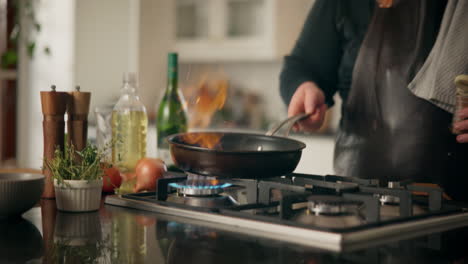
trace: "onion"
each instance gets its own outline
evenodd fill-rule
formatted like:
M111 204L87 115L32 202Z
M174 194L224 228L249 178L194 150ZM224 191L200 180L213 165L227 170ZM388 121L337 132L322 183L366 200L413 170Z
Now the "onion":
M144 158L139 160L136 166L135 172L136 174L136 183L135 187L133 191L135 192L146 191L155 191L157 183L157 179L162 178L164 173L167 169L165 163L161 159L151 158Z

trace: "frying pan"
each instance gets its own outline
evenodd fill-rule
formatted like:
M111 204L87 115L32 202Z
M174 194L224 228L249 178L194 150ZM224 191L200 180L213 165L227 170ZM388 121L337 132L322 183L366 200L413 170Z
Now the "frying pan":
M245 133L221 132L191 132L172 135L168 137L172 158L176 166L187 172L203 175L212 176L216 176L222 178L261 178L279 176L292 172L296 167L301 157L302 150L307 146L302 142L285 137L273 136L284 125L289 124L285 134L287 136L293 124L300 120L306 118L311 114L301 114L287 119L271 130L266 135ZM213 148L208 148L193 144L189 144L183 140L188 136L202 136L218 136L221 138L218 144Z

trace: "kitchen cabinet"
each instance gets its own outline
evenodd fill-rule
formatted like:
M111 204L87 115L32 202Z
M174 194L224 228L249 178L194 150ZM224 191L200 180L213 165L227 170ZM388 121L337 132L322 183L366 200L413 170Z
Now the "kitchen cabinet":
M177 0L175 6L176 25L175 30L175 50L180 53L181 60L186 62L249 61L272 61L279 60L291 50L301 29L307 14L314 0L296 0L292 1L282 0Z

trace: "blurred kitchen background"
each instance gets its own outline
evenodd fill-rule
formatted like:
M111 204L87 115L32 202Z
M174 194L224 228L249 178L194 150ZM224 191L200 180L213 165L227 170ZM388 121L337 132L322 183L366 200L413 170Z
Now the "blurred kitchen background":
M0 53L3 59L0 74L0 166L13 166L39 168L42 164L42 118L39 92L46 90L54 83L60 91L70 90L80 84L82 91L92 91L92 111L96 106L113 105L119 96L123 72L134 71L140 73L139 91L142 101L146 105L150 119L148 135L148 156L155 156L155 136L154 113L166 84L167 52L178 51L180 63L179 85L187 101L188 111L201 86L211 81L223 81L227 83L226 98L223 108L218 111L210 124L209 129L241 130L262 133L274 124L287 117L287 109L281 100L279 92L279 74L281 70L283 57L291 51L309 11L313 4L313 0L97 0L0 0ZM297 171L311 173L332 173L332 162L334 135L339 118L339 104L328 113L326 124L319 132L310 135L296 134L292 136L307 144ZM90 125L90 138L94 137L94 113L89 115ZM10 39L19 29L21 33L16 45ZM16 2L22 2L24 12L21 16L15 6ZM19 56L17 62L12 58L15 54ZM16 19L21 22L19 28Z

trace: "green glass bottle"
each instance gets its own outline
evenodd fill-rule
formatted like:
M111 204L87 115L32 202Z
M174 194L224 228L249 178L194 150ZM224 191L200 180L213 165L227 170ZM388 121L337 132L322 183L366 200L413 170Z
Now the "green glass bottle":
M168 53L168 78L167 87L164 93L164 95L159 105L156 122L157 140L157 149L158 157L160 158L169 166L174 165L170 154L168 142L167 142L166 138L170 135L187 131L187 119L184 107L182 95L179 93L178 84L178 58L177 53Z

